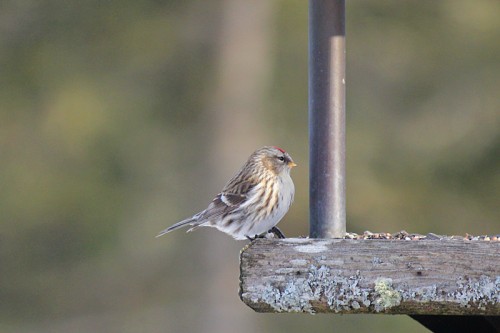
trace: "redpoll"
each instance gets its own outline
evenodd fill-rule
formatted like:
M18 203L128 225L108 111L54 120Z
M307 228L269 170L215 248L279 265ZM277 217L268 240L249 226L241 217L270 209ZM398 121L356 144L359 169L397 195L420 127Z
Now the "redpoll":
M296 165L288 153L281 148L266 146L255 151L234 177L226 184L221 193L217 194L207 208L191 217L175 224L159 233L158 237L178 228L190 225L188 232L202 226L214 227L230 235L238 240L252 239L268 232L272 232L280 238L284 238L281 232L275 227L287 212L292 204L295 190L293 182L290 176L290 169Z

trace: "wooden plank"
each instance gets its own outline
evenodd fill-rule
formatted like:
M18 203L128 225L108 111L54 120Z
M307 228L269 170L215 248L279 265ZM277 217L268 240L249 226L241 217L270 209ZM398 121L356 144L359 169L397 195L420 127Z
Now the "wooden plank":
M433 315L500 315L500 241L432 240L405 241L401 240L294 239L257 239L242 250L240 257L240 298L257 312L356 313L375 313Z

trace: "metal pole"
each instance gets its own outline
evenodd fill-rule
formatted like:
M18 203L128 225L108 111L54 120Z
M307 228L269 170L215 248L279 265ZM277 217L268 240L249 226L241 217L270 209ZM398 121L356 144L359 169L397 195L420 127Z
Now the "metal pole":
M310 178L310 238L339 238L344 236L346 231L345 159L345 6L345 0L309 0L309 114Z

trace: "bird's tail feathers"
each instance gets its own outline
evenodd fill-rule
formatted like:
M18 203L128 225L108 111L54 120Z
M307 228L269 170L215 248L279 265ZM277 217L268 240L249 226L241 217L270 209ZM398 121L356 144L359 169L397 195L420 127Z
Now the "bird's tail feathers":
M188 230L188 232L192 231L203 223L202 220L200 223L195 216L189 218L176 223L175 224L160 232L156 237L159 237L164 235L169 232L188 225L194 226Z

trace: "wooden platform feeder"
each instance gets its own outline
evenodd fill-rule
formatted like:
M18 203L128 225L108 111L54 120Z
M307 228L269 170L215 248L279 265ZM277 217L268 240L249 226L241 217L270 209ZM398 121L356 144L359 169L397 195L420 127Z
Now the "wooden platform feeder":
M409 315L434 332L500 332L500 242L485 238L480 240L446 237L424 237L420 239L346 239L345 204L345 0L309 0L309 70L310 176L310 239L257 239L241 251L240 296L243 302L258 312L275 312L351 314L404 314Z

